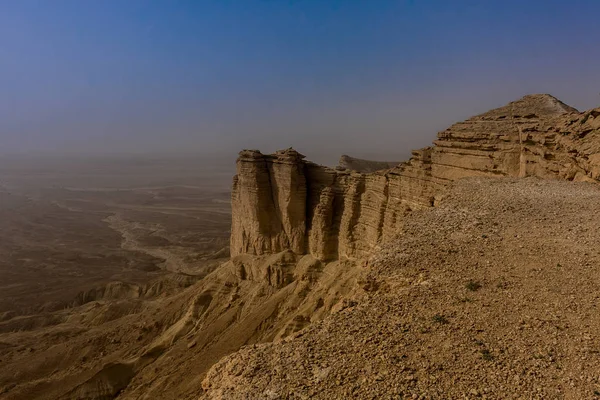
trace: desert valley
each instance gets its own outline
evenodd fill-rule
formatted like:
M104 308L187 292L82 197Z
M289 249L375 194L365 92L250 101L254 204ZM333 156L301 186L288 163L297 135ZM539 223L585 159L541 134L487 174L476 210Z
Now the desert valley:
M0 289L0 399L225 399L390 398L434 399L453 398L600 398L600 254L595 243L599 240L600 108L579 112L550 95L531 95L458 123L439 133L431 147L413 151L409 161L375 162L343 156L335 169L312 163L293 148L266 155L257 150L241 150L234 173L233 163L217 166L194 160L88 160L75 164L5 160L0 163Z

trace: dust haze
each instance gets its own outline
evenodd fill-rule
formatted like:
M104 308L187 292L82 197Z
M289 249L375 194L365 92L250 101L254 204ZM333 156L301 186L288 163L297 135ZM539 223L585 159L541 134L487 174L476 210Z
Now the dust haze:
M62 1L0 0L0 399L83 400L313 398L600 398L600 315L597 311L600 276L600 119L599 72L600 2L590 0L537 2L359 1Z
M3 295L0 304L0 312L21 314L40 310L53 311L81 301L82 292L99 288L112 281L119 280L143 284L168 272L203 275L220 259L227 256L230 211L229 190L233 167L179 156L147 157L98 156L88 157L45 157L6 157L0 163L0 210L3 222L0 232L3 257L0 269Z

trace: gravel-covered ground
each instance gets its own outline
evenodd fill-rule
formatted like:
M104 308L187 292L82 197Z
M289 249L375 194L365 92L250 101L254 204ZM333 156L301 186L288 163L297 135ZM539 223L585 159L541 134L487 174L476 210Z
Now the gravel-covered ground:
M382 248L366 264L368 278L339 312L283 341L246 347L224 359L211 369L204 383L207 399L347 399L460 399L464 398L511 399L600 399L600 186L552 181L472 178L456 182L439 207L413 213L407 217L404 229L397 239Z

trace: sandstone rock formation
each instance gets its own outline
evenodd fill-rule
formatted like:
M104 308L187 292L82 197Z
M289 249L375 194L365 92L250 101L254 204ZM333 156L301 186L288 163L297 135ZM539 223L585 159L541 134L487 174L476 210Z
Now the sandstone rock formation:
M244 344L251 345L217 364L204 382L207 398L259 398L298 393L310 397L317 394L304 386L314 378L327 383L330 397L355 397L350 383L360 382L358 390L372 391L364 396L391 393L386 385L374 385L388 379L384 372L352 370L346 367L361 364L354 359L333 369L339 382L326 379L328 368L339 360L340 352L365 359L381 360L387 371L407 383L392 382L405 393L427 393L429 370L419 371L420 387L414 379L420 360L410 358L409 369L384 357L393 347L374 346L380 342L400 341L410 332L406 346L421 346L420 338L410 341L429 326L414 316L411 307L427 310L429 298L440 314L447 308L446 278L460 293L464 259L484 263L482 254L473 249L498 250L507 266L514 255L494 242L487 248L479 242L498 230L505 217L496 213L510 206L510 193L498 204L483 190L462 193L461 208L473 200L476 211L481 203L492 204L498 219L482 216L490 231L480 233L480 221L462 208L447 215L435 208L423 213L410 213L448 200L441 190L461 177L534 176L562 180L595 181L600 179L600 109L581 113L548 95L533 95L455 125L440 133L433 146L413 152L411 159L391 169L367 173L323 167L305 160L296 150L286 149L267 156L253 149L240 152L232 193L231 259L186 292L189 306L141 355L133 381L120 393L120 398L192 398L201 393L200 382L209 367ZM550 192L544 191L521 201L515 217L519 223L506 228L506 243L517 243L522 232L512 233L516 228L537 234L537 227L521 223L521 217L530 213L525 207ZM456 260L446 277L443 272L432 281L424 267L446 260ZM318 366L309 360L312 343L334 347L325 359L321 353ZM353 317L353 308L367 305L374 299L366 321ZM455 332L445 332L431 338L431 349L444 344ZM597 194L579 186L586 198L567 209L571 214ZM395 313L387 313L389 305L407 310L400 326ZM528 265L514 277L514 284L531 276ZM347 327L349 332L341 347L333 335ZM425 294L419 297L406 290L406 297L397 297L400 289L407 286ZM285 343L293 343L290 351L279 342L272 346L256 344L285 338ZM470 331L455 339L461 347L473 337ZM429 225L417 225L418 215L432 215ZM546 199L552 207L569 189L563 188L556 197ZM433 297L428 289L437 282L441 296ZM473 327L469 313L458 327ZM393 246L400 241L390 239L406 233L402 247ZM473 279L493 276L493 270L487 269ZM285 357L271 357L274 348L284 350ZM388 297L371 297L382 286ZM350 351L358 343L370 353ZM553 257L563 255L560 246L551 249ZM307 347L294 347L305 334ZM454 360L439 363L450 372ZM400 270L408 266L410 276L398 276ZM514 194L526 190L508 183ZM544 232L552 232L559 224L544 226ZM342 326L336 322L340 316L350 316ZM546 218L530 220L541 227ZM548 233L540 233L536 240L545 240ZM438 386L434 394L442 393L447 387ZM380 253L372 251L387 241ZM389 325L379 324L389 314ZM445 252L438 256L437 247L442 246ZM493 316L488 323L501 320ZM94 389L97 381L88 381ZM545 215L556 212L548 208Z
M364 296L332 311L331 315L280 341L245 347L221 360L211 368L203 382L206 392L199 398L216 400L277 399L597 399L600 391L600 315L597 311L600 286L600 251L595 244L600 240L600 185L555 180L472 177L452 183L438 206L407 214L397 238L386 243L368 259L366 292Z
M303 253L305 248L306 180L303 156L291 149L265 156L254 150L241 151L237 166L237 174L234 179L232 191L232 205L236 210L236 214L232 216L232 230L235 234L232 238L234 251L231 255L243 253L260 255L274 253L289 249L299 254Z
M409 161L371 173L325 167L309 162L291 148L267 156L253 149L240 152L232 195L231 259L200 280L178 273L143 286L118 281L80 294L71 305L77 308L21 318L0 314L0 355L5 371L0 376L0 397L8 399L72 399L213 398L370 398L407 397L436 398L511 397L506 394L545 398L591 398L600 387L599 361L593 357L600 341L592 335L600 326L596 310L600 253L596 250L599 188L595 185L517 179L493 180L481 178L533 176L553 180L600 181L600 108L580 113L548 95L533 95L454 125L442 132L432 146L414 151ZM472 291L464 285L471 279L482 285ZM39 338L50 345L37 346Z
M438 134L433 146L413 151L411 159L391 169L367 174L354 171L327 168L304 160L304 156L292 149L283 150L269 156L254 150L243 150L238 159L232 194L233 217L231 243L231 254L270 254L289 249L298 254L310 254L319 260L344 259L358 259L367 255L380 243L391 238L398 230L407 211L434 205L437 193L452 181L469 176L511 176L515 177L536 176L541 178L583 181L597 181L600 177L600 108L581 113L547 94L527 95L519 100L456 124Z

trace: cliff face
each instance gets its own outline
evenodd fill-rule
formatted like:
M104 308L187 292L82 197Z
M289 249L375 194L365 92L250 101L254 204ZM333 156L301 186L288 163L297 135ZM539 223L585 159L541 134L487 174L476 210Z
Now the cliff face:
M232 230L231 247L235 250L233 254L270 254L289 249L298 254L305 252L306 215L306 200L307 186L303 156L294 151L282 151L272 155L263 155L257 151L246 150L241 152L237 164L237 174L234 178L232 193L232 206L235 210L232 216Z
M370 265L357 267L367 274L348 293L366 292L362 296L340 304L325 318L280 341L244 347L214 364L201 384L206 392L199 398L217 400L272 398L353 399L427 398L432 399L533 398L594 399L600 365L599 357L584 357L600 328L600 317L595 309L600 279L600 252L594 244L600 240L600 185L533 179L502 179L470 178L450 185L438 207L408 214L404 220L400 237L386 243L368 259ZM535 355L536 349L552 348L551 355Z
M530 95L502 107L453 125L439 134L432 147L414 151L410 160L391 169L372 173L330 169L304 160L304 156L292 149L280 151L272 155L264 155L254 150L241 151L237 164L237 174L233 183L231 256L242 254L263 255L290 249L297 254L310 254L320 260L361 258L369 253L376 245L391 238L398 230L407 211L434 205L436 194L453 180L470 176L537 176L542 178L584 181L600 180L600 108L581 113L549 95Z

